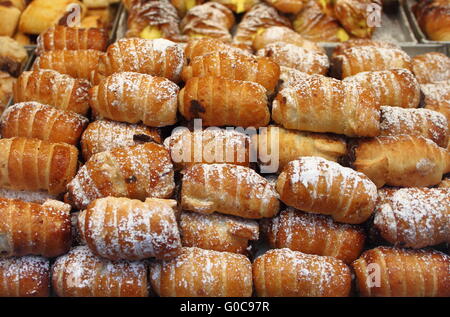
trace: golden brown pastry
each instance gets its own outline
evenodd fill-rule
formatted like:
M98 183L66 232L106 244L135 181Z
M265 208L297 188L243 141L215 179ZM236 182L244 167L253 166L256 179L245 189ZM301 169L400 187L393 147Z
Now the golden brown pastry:
M442 175L450 171L450 153L437 145L432 141L420 136L398 135L400 136L385 136L367 140L361 140L352 148L353 166L356 170L365 174L380 188L384 185L410 187L422 187L436 185L441 181Z
M16 78L12 77L10 74L3 72L0 71L0 114L3 113L3 112L5 108L8 104L13 95L13 86L16 81Z
M413 248L421 248L450 242L450 189L444 188L404 188L387 193L382 202L377 205L374 220L374 226L378 231L382 238L392 244L399 246Z
M412 70L418 79L419 83L424 84L442 81L450 80L450 58L443 54L438 52L433 52L415 56L412 60Z
M228 164L197 164L183 171L181 198L181 207L186 210L209 214L215 212L252 219L258 219L268 217L272 217L277 214L279 207L278 196L273 188L265 179L250 168Z
M441 188L450 188L450 177L446 176L448 177L446 177L440 182L438 187Z
M392 69L394 70L376 71L362 72L344 79L345 82L356 82L366 89L373 89L376 98L378 99L378 103L385 106L393 106L405 108L417 108L421 100L421 90L418 82L413 73L405 69Z
M316 132L329 132L351 136L376 136L380 134L379 125L379 105L371 89L366 89L357 83L347 83L328 77L315 75L298 80L295 85L284 88L278 94L273 102L272 109L272 119L277 123L288 129Z
M266 2L281 12L291 14L296 14L300 12L303 8L305 5L307 1L305 0L265 0L265 3Z
M301 83L303 80L311 75L307 74L296 69L282 66L280 66L280 77L278 85L278 91L280 91L285 88L292 86L294 86L298 83Z
M410 57L405 52L401 50L370 46L361 46L357 47L352 47L345 50L339 55L335 55L332 59L332 67L331 72L335 78L344 78L355 75L362 72L371 71L378 71L405 68L403 69L412 70L412 62Z
M196 247L209 250L237 253L244 254L248 254L250 249L249 242L258 240L259 236L259 226L256 221L229 216L217 214L216 213L208 215L192 212L182 212L180 219L180 229L183 247Z
M381 106L381 122L380 126L381 132L381 136L395 136L405 134L415 136L422 136L431 140L441 147L446 148L448 144L449 136L449 131L447 119L444 115L436 111L421 108L417 109L406 109L395 107L387 107Z
M249 11L253 6L261 2L259 1L261 0L212 0L213 2L217 2L225 6L234 12L238 14Z
M174 130L169 138L164 142L171 154L172 161L177 169L183 169L197 163L213 164L216 163L226 163L246 166L250 166L250 138L245 134L237 131L214 128L208 128L204 130L191 132L186 128L179 127Z
M8 73L15 77L19 75L28 57L27 52L22 45L11 38L4 36L0 36L0 71Z
M141 122L148 126L157 127L161 127L175 124L177 120L176 116L177 112L177 98L179 89L176 84L165 78L130 72L123 72L114 74L101 80L98 85L91 88L89 92L90 100L90 105L97 116L98 117L124 122L133 123Z
M269 123L270 117L266 92L263 86L253 82L229 79L221 77L195 77L188 80L184 88L180 91L179 98L179 112L188 120L201 117L203 126L225 126L229 125L247 127L258 127L265 126Z
M78 229L83 242L84 240L94 254L112 260L141 260L152 257L160 259L169 259L177 255L181 247L181 242L174 211L177 201L149 198L143 201L124 198L106 197L98 199L89 204L86 210L79 213L78 220Z
M385 247L380 247L367 251L357 260L352 264L356 275L359 292L362 296L403 297L446 297L450 296L450 260L449 256L439 252L430 250L413 250Z
M185 48L185 52L187 64L196 57L206 55L210 53L221 52L225 52L229 51L238 53L242 54L246 54L251 55L247 51L234 47L220 40L212 38L204 37L198 38L191 38L189 39Z
M179 81L184 62L184 53L182 48L175 43L165 39L160 39L150 40L135 38L122 39L109 46L107 50L106 56L102 57L99 63L98 70L98 76L102 76L106 77L119 72L134 72L167 78L172 81L177 82Z
M346 143L344 139L333 135L305 132L285 129L277 126L270 126L266 129L262 129L258 135L253 137L253 141L254 151L258 153L258 157L260 165L265 166L278 162L278 166L277 170L280 171L291 161L303 156L315 156L322 157L328 160L337 162L342 157L346 154ZM277 155L274 159L274 161L270 160L272 155Z
M189 37L209 37L221 40L225 42L231 42L231 35L230 31L233 26L235 21L233 13L231 10L219 3L215 2L207 2L207 3L193 7L186 14L182 20L180 26L183 33Z
M264 48L257 51L257 56L262 56L267 57L279 65L299 70L308 74L318 74L325 75L328 71L330 64L327 56L325 53L314 51L292 44L281 42L277 42L266 45Z
M11 37L13 36L17 28L20 18L21 14L21 10L14 6L11 1L2 1L0 4L0 36L4 36Z
M118 261L114 262L99 257L93 254L87 246L79 246L57 259L52 268L52 284L55 294L60 297L148 297L148 292L147 269L145 263L141 262Z
M40 204L44 203L48 200L61 200L61 195L57 194L50 194L45 191L38 191L16 190L10 189L0 188L0 197L2 198L18 200Z
M399 49L400 51L401 47L400 46L396 44L391 42L378 40L368 39L349 39L349 40L342 43L341 43L334 48L332 54L333 57L339 55L340 55L347 49L357 47L364 47L366 46L383 48L392 49Z
M94 155L88 160L84 166L80 168L74 179L68 184L67 188L68 192L66 197L67 201L77 209L83 209L92 201L98 198L111 196L116 197L125 197L136 199L144 200L149 197L160 198L169 198L172 194L175 186L173 168L168 151L162 146L152 142L121 148L116 148L109 151L101 152Z
M0 198L0 257L5 257L31 255L40 255L51 258L66 253L69 249L71 245L70 206L61 202L53 200L48 200L42 205L15 200L10 199Z
M253 280L257 296L262 297L344 297L349 296L351 288L351 273L349 267L339 260L331 257L326 257L314 255L310 255L290 250L286 249L277 249L269 251L257 258L253 264Z
M276 189L280 196L280 200L287 205L303 211L328 215L331 215L335 221L352 224L357 224L362 223L370 217L374 209L377 198L377 187L366 176L351 169L319 157L302 157L287 164L277 181Z
M252 269L251 264L248 258L242 255L228 252L220 252L209 250L204 250L197 248L182 248L181 254L175 258L167 261L157 262L151 262L150 267L149 279L155 293L162 297L250 297L252 294Z
M74 78L90 80L93 72L97 69L101 55L104 56L104 53L96 50L57 50L53 51L47 51L41 54L35 61L32 70L51 69L63 74L66 74Z
M369 6L379 8L381 15L382 4L382 0L336 0L334 4L334 15L349 33L359 38L369 38L372 36L375 29L371 24L371 12L368 7ZM376 12L372 13L376 15Z
M187 11L191 9L195 6L200 5L206 2L208 0L170 0L172 4L177 10L180 17L184 17ZM130 1L130 0L124 0L125 3ZM132 2L136 0L131 0L131 3ZM137 0L137 1L143 1L141 0Z
M348 264L357 259L363 250L365 239L365 235L363 229L357 226L337 223L333 222L331 218L326 216L305 213L291 208L287 208L274 218L267 221L262 228L270 246L274 248L288 248L294 251L299 251L303 253L334 257Z
M72 145L64 143L53 143L36 139L31 139L20 137L15 138L0 139L0 187L11 189L24 190L46 190L51 194L59 194L65 191L66 184L74 177L77 169L78 149Z
M143 125L134 124L130 124L107 120L97 120L88 125L81 138L81 147L84 160L86 161L93 155L104 151L108 151L120 147L125 147L148 142L152 142L161 143L161 138L157 129L148 127Z
M280 15L277 10L263 3L253 6L251 10L246 13L237 27L233 40L234 45L243 49L250 51L252 50L252 44L255 37L258 33L272 26L282 26L291 27L291 23L288 18Z
M430 40L435 41L450 41L450 3L446 0L423 0L417 2L411 9L414 14L421 29Z
M195 57L188 66L184 67L182 74L182 78L185 82L193 77L198 77L213 76L231 79L255 82L261 85L267 89L269 93L273 92L278 82L280 71L279 65L265 57L255 57L248 55L242 54L236 51L231 51L227 52L216 52L201 56Z
M53 70L45 69L28 71L22 73L14 86L14 100L16 103L29 101L33 101L52 106L58 109L72 111L82 115L86 115L89 108L89 92L90 84L87 80L81 79L76 79L64 74L61 74Z
M23 257L17 257L2 259L0 261L0 297L48 297L50 294L50 267L49 260L42 257L34 256L27 256Z
M443 110L447 108L450 113L450 82L444 81L442 82L436 82L428 84L421 84L421 90L424 96L425 107L430 108L443 109ZM441 111L447 117L447 112Z

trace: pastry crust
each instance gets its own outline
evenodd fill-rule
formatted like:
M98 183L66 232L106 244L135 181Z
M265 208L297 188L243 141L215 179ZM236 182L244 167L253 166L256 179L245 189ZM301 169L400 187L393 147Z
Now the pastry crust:
M415 16L420 27L430 40L435 41L450 41L450 4L445 0L425 0L416 3L411 9Z
M364 47L368 46L371 47L375 47L391 49L397 49L401 50L400 46L394 43L386 41L375 40L371 39L349 39L349 40L339 44L333 50L332 57L340 55L346 50L350 48L359 47Z
M225 6L237 14L241 14L241 13L249 11L253 6L261 2L259 1L261 0L213 0L211 1L217 2Z
M412 69L420 84L425 84L450 80L450 58L442 53L435 52L428 53L416 56L412 60Z
M15 77L19 76L26 61L28 57L27 51L25 49L22 45L11 38L4 36L0 36L0 71L8 73Z
M371 10L367 7L378 8L381 10L383 5L382 0L336 0L334 4L334 15L349 33L359 38L371 38L376 27L370 26L368 22L371 20ZM372 12L372 14L376 14L376 12Z
M284 13L291 14L296 14L300 12L306 4L306 0L266 0L264 1L271 5L279 11Z
M184 51L186 56L187 64L196 57L206 55L210 53L231 51L242 54L251 54L246 51L232 46L220 40L212 38L203 37L199 38L190 38L188 41Z

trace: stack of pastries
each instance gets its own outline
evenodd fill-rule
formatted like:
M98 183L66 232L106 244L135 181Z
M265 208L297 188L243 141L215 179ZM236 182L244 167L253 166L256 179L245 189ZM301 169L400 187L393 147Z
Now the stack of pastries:
M108 46L105 35L93 29L78 29L60 26L45 31L38 48L38 56L31 70L22 73L14 86L14 103L0 119L0 296L150 296L172 297L223 296L233 297L268 296L450 296L450 258L444 244L450 243L450 191L445 174L450 173L448 98L443 95L450 81L447 56L432 53L412 58L394 44L369 40L351 40L336 47L330 59L321 46L294 32L281 14L271 23L269 17L278 12L265 3L212 1L189 8L176 1L126 1L126 5L136 16L128 21L134 33ZM266 1L279 10L301 11L301 4L290 1ZM232 12L245 12L235 38L229 34ZM169 20L149 19L159 11L177 14L163 16ZM202 26L211 9L218 21ZM181 19L181 29L171 28L174 20ZM259 21L253 11L262 12Z

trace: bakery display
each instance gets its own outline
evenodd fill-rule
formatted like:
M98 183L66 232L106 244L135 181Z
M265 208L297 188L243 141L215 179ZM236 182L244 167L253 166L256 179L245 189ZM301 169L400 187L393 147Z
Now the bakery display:
M418 2L412 7L412 11L421 29L428 39L435 41L450 41L450 4L445 0L423 0Z

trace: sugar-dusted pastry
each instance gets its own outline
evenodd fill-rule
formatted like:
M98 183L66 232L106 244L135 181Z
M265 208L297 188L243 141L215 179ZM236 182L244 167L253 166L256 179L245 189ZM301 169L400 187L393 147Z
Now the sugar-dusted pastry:
M50 194L47 192L42 190L38 191L16 190L12 189L0 188L0 197L8 199L20 200L26 202L41 204L45 203L48 200L61 200L61 194Z
M150 267L149 279L155 293L162 297L250 297L252 294L252 267L248 258L243 255L233 253L199 249L200 248L182 248L181 254L175 258L170 260L159 262L151 262Z
M104 151L108 151L120 147L125 147L143 143L152 142L161 143L161 138L157 129L148 127L140 124L131 124L107 120L97 120L88 125L81 138L81 147L84 160L86 161L93 155Z
M220 129L214 127L199 131L190 132L187 128L179 128L172 132L172 134L164 143L170 151L172 160L176 168L182 169L197 163L227 163L245 166L250 166L250 138L244 133L232 130Z
M332 55L333 57L339 55L340 55L347 49L357 47L364 47L366 46L383 48L392 49L399 49L400 51L401 47L400 46L392 42L378 40L368 39L358 39L354 38L339 44L333 50Z
M429 250L412 250L388 247L379 247L367 251L357 260L352 264L356 275L357 285L359 292L362 296L381 297L450 297L450 257L440 252Z
M89 203L98 198L111 196L116 197L125 197L136 199L144 200L149 197L160 198L169 198L172 194L175 186L173 168L168 151L162 146L152 142L136 145L128 147L117 148L95 154L80 169L77 174L67 187L68 192L66 198L68 202L78 209L84 209Z
M21 44L9 37L5 36L0 36L0 71L8 73L15 77L19 75L28 57L27 51L25 49Z
M66 185L75 176L78 164L78 151L75 146L64 143L55 143L34 139L19 137L0 140L0 187L11 189L24 190L46 190L51 194L58 194L63 193L66 189Z
M68 75L75 78L90 80L93 72L97 69L100 59L105 53L97 50L88 49L90 50L63 50L45 51L36 59L33 65L33 70L49 69L54 70L60 73Z
M222 215L215 213L208 215L192 212L182 212L180 219L180 229L183 246L190 247L196 247L209 250L248 254L250 247L248 242L258 240L259 236L259 224L254 220L244 219L237 217Z
M280 77L278 87L278 91L282 91L281 90L290 86L294 86L298 83L300 83L306 78L310 76L309 74L302 72L296 69L282 66L280 68Z
M217 2L225 6L234 12L238 14L249 11L253 6L261 2L259 1L261 0L213 0L211 1Z
M325 75L328 71L330 64L327 55L324 53L311 50L292 44L281 42L276 42L267 45L263 48L257 51L257 55L267 57L278 64L278 65L296 69L309 74L318 74Z
M437 109L443 109L447 108L450 114L450 81L442 81L426 84L421 84L421 90L424 96L425 107L429 108L430 107L434 107ZM448 118L445 111L440 111Z
M270 117L266 92L264 87L254 82L229 79L222 77L213 77L194 77L189 79L179 95L179 110L183 117L189 120L201 117L203 126L225 126L260 127L265 126L269 123Z
M351 136L379 136L379 105L371 89L366 89L357 83L347 83L329 77L314 75L298 80L296 84L285 88L278 92L272 106L272 119L277 123L288 129L316 132L329 132Z
M335 16L343 26L347 32L359 38L369 38L372 36L375 29L374 25L372 15L377 13L381 14L382 6L382 0L336 0L334 4L334 14ZM377 7L380 10L377 12L370 11L370 5L374 11Z
M361 140L353 146L351 155L353 160L352 166L358 171L363 173L369 177L379 188L385 185L407 187L422 187L436 185L441 181L443 174L450 172L450 154L447 150L440 147L432 141L421 136L397 135L399 136L384 136L366 140Z
M374 218L374 225L383 239L395 245L404 247L415 248L421 248L450 242L450 189L446 188L403 188L388 193L384 198L382 202L377 205Z
M160 77L164 77L175 82L179 81L184 62L184 53L182 48L177 44L165 39L159 39L151 40L134 38L121 39L108 47L106 54L99 62L97 77L108 76L120 72L135 72L143 74L147 74Z
M158 77L154 77L150 75L131 72L120 72L100 80L99 84L90 89L89 93L90 99L90 105L97 116L103 118L124 122L133 123L141 122L147 126L160 127L175 124L177 119L177 98L179 90L178 86L166 78Z
M0 259L0 297L48 297L50 294L50 267L49 260L38 256L25 256L23 257L16 257Z
M243 49L251 51L252 49L252 44L255 37L258 33L272 26L282 26L291 27L291 23L289 19L279 14L276 9L263 3L253 6L251 10L246 13L237 27L233 40L233 44Z
M0 198L0 253L2 257L20 256L29 255L40 255L51 258L66 253L71 246L70 205L54 200L49 200L42 204L30 203L18 200Z
M306 254L285 248L281 249L270 250L256 259L253 264L253 280L257 296L262 297L345 297L350 295L351 287L351 272L348 266L336 258Z
M209 214L215 212L243 217L243 218L256 219L268 217L272 217L278 213L279 205L278 197L272 186L261 176L251 169L246 167L228 164L197 164L183 171L181 198L181 207L186 210Z
M187 60L187 64L189 64L191 60L198 56L206 55L210 53L219 52L229 52L229 51L238 53L242 54L246 54L251 55L247 51L240 49L230 45L229 44L217 39L205 37L201 37L199 38L190 38L187 42L185 49L185 55Z
M176 201L150 198L143 201L125 198L108 197L95 200L83 211L78 215L78 229L83 240L96 255L112 260L141 260L152 257L163 259L168 259L177 255L181 247L180 235L173 208L176 208Z
M34 102L23 102L8 107L0 118L0 130L3 138L22 137L34 138L51 142L62 142L74 145L78 144L82 133L89 121L84 117L73 112L60 110L53 107Z
M327 216L305 213L288 207L286 210L281 211L279 215L267 221L263 226L263 231L271 247L276 248L288 248L294 251L299 251L303 253L334 257L348 264L357 259L364 249L365 235L363 229L357 226L337 223Z
M412 60L412 69L417 78L420 84L424 84L442 81L450 80L450 58L443 53L435 52L431 52L416 56Z
M345 82L355 82L367 89L372 89L379 104L386 106L393 106L405 108L417 108L421 100L421 90L418 82L413 73L405 69L392 69L394 70L374 71L362 72L344 79Z
M335 78L344 78L355 75L362 72L371 71L378 71L405 68L403 69L412 70L412 60L403 50L371 46L360 46L358 47L352 47L345 50L339 55L335 55L332 59L332 65L331 72Z
M87 246L77 246L68 253L58 258L52 268L52 284L55 294L60 297L148 297L148 292L147 269L144 262L117 261L113 262L94 255Z
M438 187L441 188L450 188L450 177L446 176L448 177L446 177L440 182Z
M417 109L405 109L397 107L389 107L381 106L381 122L380 126L381 132L381 136L395 136L405 134L415 136L422 136L431 140L441 147L446 148L448 144L449 136L449 131L447 119L444 115L436 111L421 108Z
M334 135L306 132L286 129L276 126L271 126L260 130L259 134L253 137L253 141L254 151L257 151L260 165L265 166L278 162L278 166L277 170L280 171L291 161L303 156L315 156L322 157L328 160L337 161L346 154L346 143L344 139ZM277 157L273 157L277 153Z
M423 0L415 3L411 9L420 27L429 39L433 41L450 41L450 5L448 1L444 0Z
M280 71L278 64L265 57L258 57L242 54L236 51L231 51L227 52L216 52L201 56L196 57L191 60L190 64L183 69L182 77L185 82L193 77L217 76L231 79L256 82L260 84L267 89L269 93L273 92L278 82Z
M88 91L90 87L90 83L86 80L73 78L68 75L58 73L57 71L46 69L22 72L14 86L14 100L16 103L28 101L33 101L52 106L58 109L72 111L83 115L87 114L89 107L89 98Z
M280 196L280 200L287 205L303 211L328 215L332 216L335 221L352 224L356 224L363 223L372 215L377 198L377 188L366 176L351 169L319 157L302 157L287 164L277 181L276 189Z

